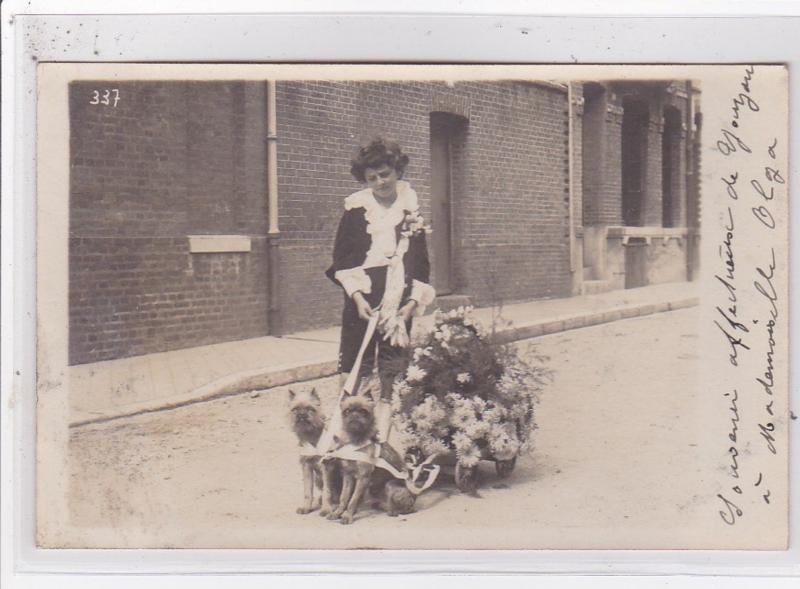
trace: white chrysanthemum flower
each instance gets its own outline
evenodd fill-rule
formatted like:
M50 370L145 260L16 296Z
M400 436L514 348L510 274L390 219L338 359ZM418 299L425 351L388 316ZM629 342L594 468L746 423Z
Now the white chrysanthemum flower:
M437 437L426 437L421 440L420 445L424 453L428 456L435 454L447 454L450 450L441 438Z
M477 415L482 415L487 408L487 404L485 400L479 397L474 397L472 400L473 407Z
M396 449L402 453L406 452L410 448L419 445L419 436L416 434L408 430L403 430L397 429L396 433L393 437L398 447Z
M444 416L446 412L445 408L442 404L434 395L429 395L424 399L423 404L429 405L431 407L431 411Z
M463 431L470 439L475 440L481 439L489 434L491 427L489 423L482 420L475 419L467 423L462 427Z
M396 380L392 385L392 393L401 396L407 395L411 390L411 388L405 380Z
M517 454L520 445L515 435L509 435L509 433L504 431L499 435L490 437L489 442L492 453L495 458L502 460L508 460Z
M455 427L462 428L467 426L471 422L476 420L474 412L469 403L463 403L455 406L450 417L450 423Z
M462 432L457 432L452 436L453 445L457 452L463 452L469 448L473 444L473 440L469 436Z
M518 420L527 419L532 408L528 403L521 401L513 405L509 411L510 418Z
M445 396L445 400L449 405L454 406L459 403L467 400L459 394L454 392L450 392Z
M411 417L418 429L424 429L429 431L433 431L439 428L441 422L446 421L447 414L445 409L437 399L432 396L427 396L424 401L412 409L411 413Z
M462 452L457 452L459 463L465 467L472 467L477 465L481 459L481 453L479 448L475 444L471 444L470 447Z
M410 417L418 431L423 432L429 432L434 426L434 420L432 420L429 413L425 407L420 405L413 408L411 411Z
M412 364L407 368L406 378L408 382L419 382L423 380L427 374L425 370L416 365Z
M423 357L424 353L422 349L423 348L415 348L415 349L413 353L413 358L414 362L417 362Z
M463 408L465 408L470 411L472 410L472 404L470 400L457 393L449 393L446 398L451 404L454 411L457 411Z
M483 419L492 424L499 424L502 419L506 416L506 412L504 408L500 406L496 406L486 409L483 413Z
M456 379L458 383L465 384L471 382L472 378L472 376L467 372L462 372L457 375Z

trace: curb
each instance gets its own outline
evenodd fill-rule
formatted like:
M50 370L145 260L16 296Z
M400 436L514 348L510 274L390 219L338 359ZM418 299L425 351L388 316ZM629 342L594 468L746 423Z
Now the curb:
M70 422L69 427L73 428L151 413L174 409L193 404L245 393L250 391L264 389L331 376L337 372L337 360L329 360L310 363L276 367L266 370L261 369L231 374L195 389L179 398L174 397L169 400L153 400L137 406L128 406L124 412ZM700 297L689 297L670 301L627 305L601 311L576 314L516 325L498 332L498 340L504 343L533 338L643 316L697 306Z

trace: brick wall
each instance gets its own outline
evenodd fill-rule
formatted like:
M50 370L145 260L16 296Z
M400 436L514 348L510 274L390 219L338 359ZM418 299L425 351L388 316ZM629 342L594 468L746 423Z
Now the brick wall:
M70 363L82 363L261 335L267 332L265 235L266 229L266 181L265 168L264 87L263 83L223 82L120 82L112 85L120 91L117 105L90 104L95 89L109 88L108 82L76 82L70 85L71 136L70 221ZM189 254L187 234L249 234L253 240L252 253Z
M70 360L80 363L269 334L267 321L266 100L264 82L121 82L118 107L89 104L93 90L108 84L81 82L71 85ZM337 324L342 305L341 291L324 277L345 197L362 187L349 175L350 159L356 147L377 134L398 140L411 159L406 177L419 194L424 215L430 220L430 112L439 110L464 117L467 122L453 146L453 275L455 292L469 295L480 305L570 294L568 204L568 107L565 89L523 82L466 82L453 85L430 82L277 82L279 220L281 233L280 295L282 328L287 333ZM575 225L621 225L621 99L604 91L590 111L575 107L574 182ZM189 234L244 234L252 238L252 253L190 254L187 243ZM585 181L594 175L603 180L594 184Z
M602 200L605 195L603 189L605 182L604 166L607 158L606 153L606 101L605 90L597 84L592 84L590 88L583 93L585 100L582 121L582 133L575 138L580 138L582 166L582 174L577 176L581 181L583 196L582 216L583 220L582 224L593 226L601 224L602 213L604 209Z
M676 91L665 96L664 107L675 111L678 124L678 131L672 154L673 169L672 174L673 196L672 217L671 221L673 226L687 226L688 222L687 211L687 201L688 197L687 186L688 163L686 159L688 134L687 118L688 104L688 85L685 81L675 85Z
M570 289L568 237L568 211L567 106L565 93L532 85L510 84L467 84L464 90L472 100L465 150L465 195L454 195L454 201L462 200L463 204L457 207L455 221L462 237L455 245L456 263L462 267L465 281L456 288L470 294L479 305L550 296L566 296Z
M278 141L282 279L281 288L284 327L288 332L337 322L342 304L339 290L322 275L328 265L336 226L341 215L343 198L362 187L349 176L349 159L358 144L377 134L396 139L412 159L406 176L421 198L423 213L430 218L429 121L431 109L448 109L469 119L464 139L458 154L463 177L454 180L454 272L456 291L471 294L477 304L569 294L570 280L567 238L567 109L565 91L524 83L459 83L451 88L439 83L320 82L316 83L278 83Z

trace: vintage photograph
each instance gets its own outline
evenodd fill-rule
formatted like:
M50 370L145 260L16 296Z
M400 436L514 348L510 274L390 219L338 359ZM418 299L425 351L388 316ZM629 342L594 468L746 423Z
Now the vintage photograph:
M45 548L108 548L771 549L786 547L788 524L786 292L787 218L786 178L787 98L785 69L775 66L520 68L408 66L169 66L41 64L39 68L39 312L38 543Z

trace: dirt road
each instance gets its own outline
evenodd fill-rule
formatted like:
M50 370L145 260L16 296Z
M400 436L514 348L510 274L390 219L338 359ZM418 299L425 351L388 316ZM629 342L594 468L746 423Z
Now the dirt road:
M72 522L84 532L76 547L334 547L543 548L641 547L666 548L692 545L699 519L708 517L710 499L697 495L705 466L697 445L701 426L698 410L696 309L687 309L573 331L518 343L521 352L547 354L556 379L540 398L535 452L521 459L509 480L497 481L492 464L482 463L482 482L477 495L461 495L447 478L418 499L418 512L397 519L367 508L350 527L330 522L314 514L296 515L302 491L295 441L286 423L286 386L72 430L70 449ZM336 379L329 378L297 386L315 386L329 405L336 394Z

